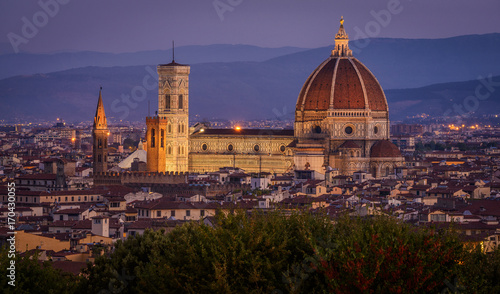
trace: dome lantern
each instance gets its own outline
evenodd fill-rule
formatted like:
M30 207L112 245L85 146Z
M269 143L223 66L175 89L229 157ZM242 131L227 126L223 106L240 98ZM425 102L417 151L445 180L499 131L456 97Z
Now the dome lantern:
M335 47L331 55L333 57L352 57L352 50L349 49L348 45L349 39L348 35L345 30L343 25L344 21L343 17L342 15L340 22L340 27L338 32L335 37Z

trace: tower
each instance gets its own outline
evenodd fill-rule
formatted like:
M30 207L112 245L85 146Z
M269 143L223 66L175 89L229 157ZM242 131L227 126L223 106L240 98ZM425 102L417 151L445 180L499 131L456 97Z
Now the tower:
M93 171L94 175L98 173L106 172L108 170L107 165L108 145L108 141L109 131L107 125L107 121L102 100L102 94L101 96L102 87L99 92L99 96L98 101L96 112L94 119L93 129L92 133L93 137Z
M163 170L177 172L188 172L189 136L189 80L190 66L176 63L174 58L171 63L158 65L157 69L159 77L158 102L158 116L147 121L148 129L148 136L152 138L154 126L160 128L160 132L155 138L159 140L160 147L164 143L164 149L165 160L163 164L161 156L157 156L158 170L161 171L160 165L165 165ZM148 138L148 144L147 148L148 156L148 167L154 168L154 164L150 164L151 138ZM161 126L165 126L165 135L163 139Z
M166 172L166 155L167 149L166 144L167 119L159 116L155 116L153 117L147 117L146 119L147 131L146 135L147 147L147 170L151 172Z

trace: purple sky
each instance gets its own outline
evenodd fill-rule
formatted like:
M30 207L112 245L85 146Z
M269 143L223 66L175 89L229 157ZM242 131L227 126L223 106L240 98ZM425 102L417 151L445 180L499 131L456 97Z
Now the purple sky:
M13 52L7 34L12 33L23 38L23 16L32 22L34 16L38 16L39 31L18 44L19 51L38 52L50 52L72 50L87 50L109 52L129 52L170 48L171 40L175 40L177 45L236 44L247 44L270 47L293 46L311 48L332 44L340 16L344 15L346 28L352 40L358 36L355 29L366 33L366 26L373 30L372 35L376 37L419 38L438 38L469 34L500 32L500 0L357 0L343 1L321 0L87 0L40 0L44 3L69 2L63 5L59 4L58 12L44 20L44 13L37 1L1 0L0 8L0 53ZM372 12L378 12L398 2L396 9L399 13L391 14L391 19L385 26L369 24L375 19ZM222 12L224 4L231 9ZM216 6L222 7L218 14Z

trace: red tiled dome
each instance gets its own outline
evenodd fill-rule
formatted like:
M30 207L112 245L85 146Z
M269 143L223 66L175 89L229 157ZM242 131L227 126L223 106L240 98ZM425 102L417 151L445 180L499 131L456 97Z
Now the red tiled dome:
M370 156L373 157L402 157L401 153L399 149L396 145L392 143L387 140L382 140L378 141L371 147L370 152Z
M339 148L353 149L360 148L361 148L358 144L353 141L349 140L346 141L339 146Z
M350 57L332 57L326 60L316 68L306 81L301 90L298 99L296 107L297 110L359 109L370 109L373 111L388 111L387 102L382 88L372 73L360 62L356 58Z

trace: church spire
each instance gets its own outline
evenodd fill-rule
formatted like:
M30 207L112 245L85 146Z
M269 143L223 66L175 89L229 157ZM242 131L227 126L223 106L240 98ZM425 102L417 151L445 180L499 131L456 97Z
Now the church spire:
M94 119L94 126L93 124L94 129L107 129L107 121L103 104L102 100L102 96L101 91L102 93L102 87L100 87L98 102L96 112Z
M332 49L332 57L352 57L352 50L350 50L348 46L349 38L343 26L344 22L343 15L340 20L340 27L336 35L335 36L335 47L333 51Z

